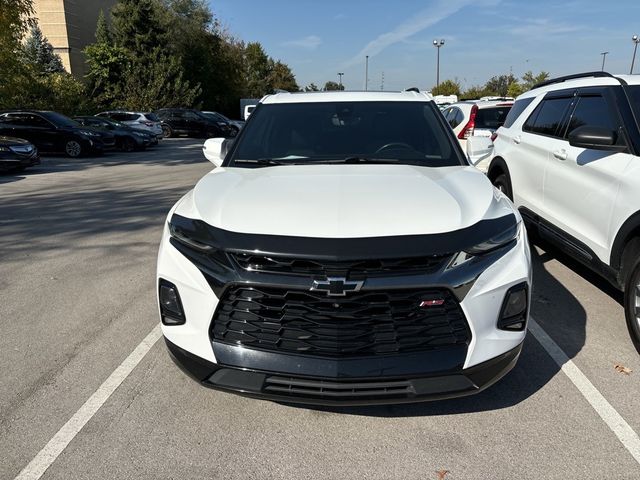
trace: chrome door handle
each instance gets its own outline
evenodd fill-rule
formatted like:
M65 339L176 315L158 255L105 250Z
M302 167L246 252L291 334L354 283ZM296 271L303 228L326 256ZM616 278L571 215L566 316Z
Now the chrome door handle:
M521 141L521 137L520 136L516 136L513 138L513 142L516 144L520 144Z
M566 160L567 158L567 152L564 150L557 150L553 152L554 157L560 160Z

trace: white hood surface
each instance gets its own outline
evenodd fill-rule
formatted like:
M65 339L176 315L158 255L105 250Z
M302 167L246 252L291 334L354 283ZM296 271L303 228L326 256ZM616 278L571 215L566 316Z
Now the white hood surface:
M406 165L298 165L255 168L217 168L199 181L192 194L187 196L177 210L198 214L202 220L215 227L234 232L324 238L353 238L441 233L468 227L485 218L497 217L511 212L498 207L493 187L485 176L473 167L428 168Z

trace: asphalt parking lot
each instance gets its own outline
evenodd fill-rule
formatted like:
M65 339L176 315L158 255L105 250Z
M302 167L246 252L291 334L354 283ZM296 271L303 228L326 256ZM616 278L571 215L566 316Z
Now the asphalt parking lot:
M508 376L482 394L467 398L423 404L359 408L304 408L245 398L202 388L173 365L158 334L154 279L155 261L164 218L170 206L212 167L202 156L200 140L172 139L147 152L71 160L61 157L44 158L42 165L19 174L0 174L0 447L0 478L46 478L156 478L323 478L427 479L440 477L450 479L601 479L640 479L640 358L628 338L620 294L555 250L534 247L534 285L531 330L518 365ZM631 369L630 375L615 370L616 364Z

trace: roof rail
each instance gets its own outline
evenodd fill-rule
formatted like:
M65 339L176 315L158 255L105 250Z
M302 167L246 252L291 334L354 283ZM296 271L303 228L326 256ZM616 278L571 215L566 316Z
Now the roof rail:
M592 72L587 72L569 75L547 80L534 85L532 89L538 88L549 85L575 79L584 78L590 78L588 77L599 78L605 77L618 79L613 75L607 72L601 71L594 71Z
M411 92L420 93L420 90L416 87L409 87L411 88L407 88L403 91L407 92Z

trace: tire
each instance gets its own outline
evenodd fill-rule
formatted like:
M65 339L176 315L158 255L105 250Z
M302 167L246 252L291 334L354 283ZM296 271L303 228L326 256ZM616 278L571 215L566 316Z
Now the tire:
M121 147L122 151L127 152L133 152L136 148L136 141L131 138L127 137L123 139L121 143Z
M628 330L636 350L640 353L640 256L636 253L635 258L630 258L630 267L627 274L625 284L624 294L625 316Z
M65 144L65 152L68 157L72 158L76 158L80 157L83 153L83 149L81 144L78 140L70 139Z
M494 186L508 197L512 202L513 200L512 188L511 184L510 179L508 175L504 173L500 173L492 182Z
M173 130L169 125L163 124L162 126L163 138L170 138L174 136L174 134Z

